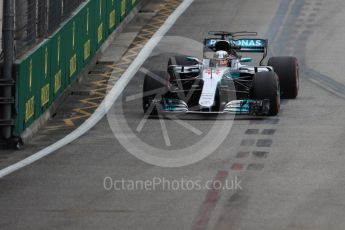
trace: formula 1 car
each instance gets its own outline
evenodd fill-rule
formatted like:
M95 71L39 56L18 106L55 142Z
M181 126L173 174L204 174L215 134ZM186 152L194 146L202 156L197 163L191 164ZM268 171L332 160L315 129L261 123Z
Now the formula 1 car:
M291 99L297 98L299 87L299 70L297 57L273 57L269 59L267 66L262 65L267 56L268 40L264 39L253 39L252 36L257 36L257 32L229 32L217 31L208 33L214 37L204 39L204 56L202 61L195 57L181 56L171 57L168 63L167 71L152 73L145 76L143 88L143 109L146 114L153 115L160 113L213 113L258 115L275 116L280 112L280 98ZM259 66L248 66L243 63L253 62L252 58L239 56L239 53L263 53Z

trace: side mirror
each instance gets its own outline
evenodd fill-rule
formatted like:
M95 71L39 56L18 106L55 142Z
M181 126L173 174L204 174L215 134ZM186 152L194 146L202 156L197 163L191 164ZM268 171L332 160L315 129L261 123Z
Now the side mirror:
M252 58L244 57L246 58L242 58L241 57L240 62L247 63L251 62L254 60Z
M201 63L199 59L195 57L186 57L186 60L193 62L194 61L200 64Z

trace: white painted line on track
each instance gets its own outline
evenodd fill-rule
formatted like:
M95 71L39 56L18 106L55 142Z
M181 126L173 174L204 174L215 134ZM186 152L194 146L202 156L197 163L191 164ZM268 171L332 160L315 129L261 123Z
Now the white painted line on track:
M71 133L62 139L40 151L20 161L1 170L0 171L0 179L16 171L37 161L74 141L86 133L98 123L106 114L121 94L130 81L139 70L139 69L149 57L153 50L178 19L189 7L195 0L184 0L176 10L172 13L161 27L147 43L136 58L117 82L91 117L87 120L79 127Z

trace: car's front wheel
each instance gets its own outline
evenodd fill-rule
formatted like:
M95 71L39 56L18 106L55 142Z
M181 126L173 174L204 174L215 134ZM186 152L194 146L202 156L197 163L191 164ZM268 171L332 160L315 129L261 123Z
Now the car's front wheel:
M163 95L167 93L168 89L168 83L166 77L166 73L161 71L157 71L146 75L144 79L143 90L143 99L142 103L143 107L143 110L145 114L149 113L149 115L157 115L158 111L157 105L153 105L154 101L161 100Z
M271 72L259 72L254 75L252 87L252 98L255 100L261 100L268 99L270 103L269 115L274 116L278 114L280 110L280 95L279 80L277 76L274 72L270 71Z
M298 96L299 86L299 69L298 62L297 58L293 57L271 57L268 62L268 66L272 66L279 78L281 90L281 94L282 98L289 99L294 99Z

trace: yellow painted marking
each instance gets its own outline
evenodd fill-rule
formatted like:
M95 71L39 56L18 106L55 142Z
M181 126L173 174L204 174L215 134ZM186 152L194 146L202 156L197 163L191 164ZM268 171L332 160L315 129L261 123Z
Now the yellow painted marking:
M30 92L32 88L32 84L33 70L33 63L32 58L29 63L29 88Z
M73 33L73 38L72 36L73 41L72 39L73 51L75 48L75 21L73 21L73 29L72 27Z
M90 15L90 11L88 7L87 9L87 29L86 27L87 31L87 36L89 33L89 29Z
M70 60L70 76L71 78L76 71L77 67L77 57L75 53Z
M102 17L102 0L99 0L100 5L99 6L99 10L100 20Z
M55 74L54 79L54 91L55 95L60 89L61 87L61 81L62 83L61 79L62 81L61 69Z
M25 107L25 123L29 121L34 115L35 111L34 108L35 102L35 98L34 96L32 97L26 102Z
M111 12L109 16L109 29L113 28L115 26L116 20L115 9L112 11Z
M71 126L69 127L75 126L75 125L71 119L64 119L64 122L66 126Z
M98 107L92 106L88 106L90 107L85 107L73 110L75 111L85 115L86 116L91 116L92 114L84 110L94 109Z
M48 73L48 47L46 47L45 50L45 79L47 77Z
M121 5L121 17L125 15L126 13L126 0L122 0Z
M50 84L46 84L45 86L41 88L41 105L42 107L46 105L47 103L48 105L49 99L49 92Z
M54 126L48 126L44 129L50 131L58 130L63 128L67 128L66 127L65 125L58 125Z
M57 60L59 66L60 64L60 54L61 42L61 38L59 34L58 38L57 53Z
M91 42L89 39L84 45L84 61L88 59L90 57L91 53Z
M71 127L75 126L74 122L72 121L77 120L84 118L90 117L91 115L91 113L89 113L83 110L79 109L77 109L73 110L79 113L83 114L85 115L80 116L76 116L68 119L64 119L65 126L66 125L68 126Z
M100 43L103 39L103 23L101 23L98 27L98 43Z

